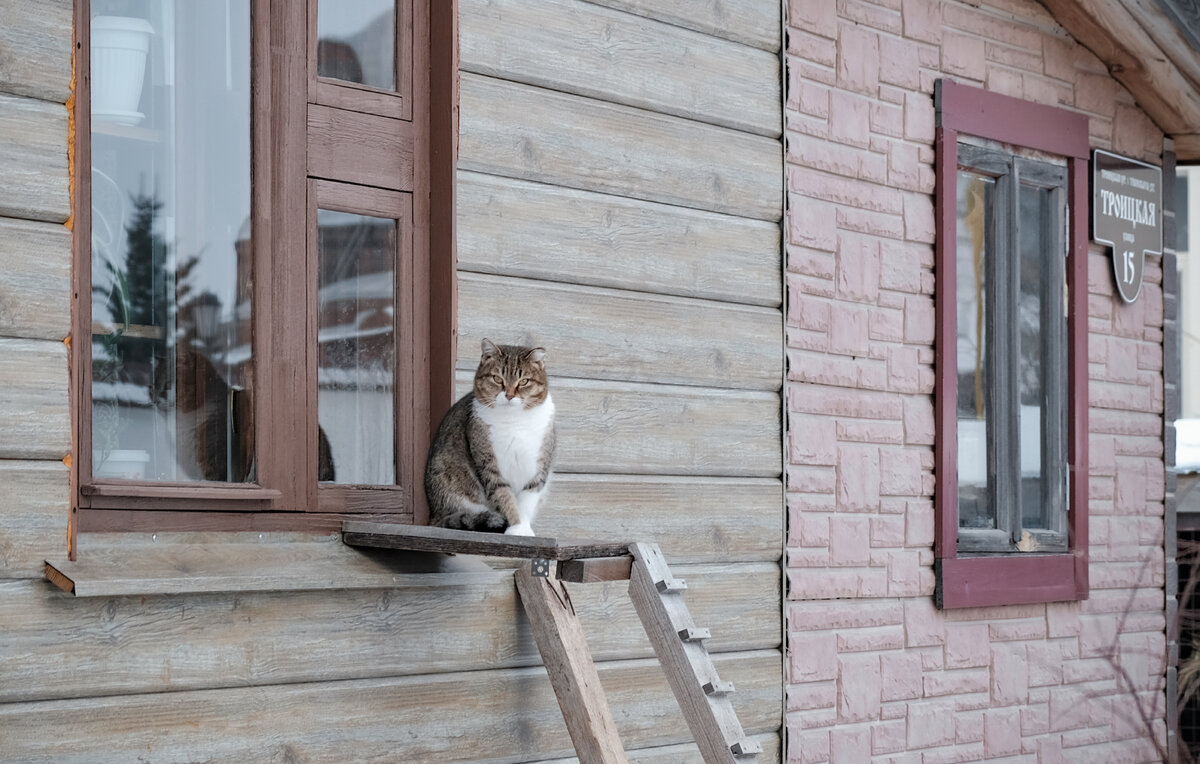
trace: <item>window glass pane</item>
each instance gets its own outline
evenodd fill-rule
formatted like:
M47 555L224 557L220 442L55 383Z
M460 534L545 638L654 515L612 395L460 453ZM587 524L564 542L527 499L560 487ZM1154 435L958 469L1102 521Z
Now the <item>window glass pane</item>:
M995 180L961 170L958 179L956 256L957 278L957 370L958 382L957 405L958 464L957 468L959 523L962 528L996 528L996 518L988 500L988 470L989 424L987 418L987 379L991 360L987 351L987 323L985 294L987 261L991 253L987 252L995 194Z
M1054 416L1049 407L1047 381L1055 378L1048 367L1048 341L1056 322L1063 322L1061 302L1056 311L1051 297L1059 293L1046 274L1055 271L1049 268L1048 258L1062 256L1052 251L1055 239L1051 225L1061 224L1053 213L1051 190L1021 184L1018 198L1020 231L1018 273L1018 339L1017 378L1019 401L1019 461L1021 477L1020 497L1022 525L1026 528L1051 528L1047 498L1048 481L1056 477L1045 475L1044 446L1049 443L1048 417Z
M91 92L92 448L94 476L158 480L248 481L253 479L251 313L249 0L227 0L221 3L93 0L91 7Z
M321 428L318 472L320 481L350 484L395 484L394 401L397 223L394 219L318 210L318 416Z
M317 63L319 76L362 84L386 90L395 90L396 34L395 0L319 0L317 14Z

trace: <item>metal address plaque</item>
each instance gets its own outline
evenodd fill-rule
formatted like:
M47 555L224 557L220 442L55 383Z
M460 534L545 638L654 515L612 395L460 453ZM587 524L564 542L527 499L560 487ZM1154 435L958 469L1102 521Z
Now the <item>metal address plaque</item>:
M1130 303L1136 300L1142 287L1146 254L1160 255L1162 251L1163 230L1162 221L1162 171L1159 167L1095 148L1092 157L1092 239L1098 243L1112 247L1112 258L1115 280L1122 299Z

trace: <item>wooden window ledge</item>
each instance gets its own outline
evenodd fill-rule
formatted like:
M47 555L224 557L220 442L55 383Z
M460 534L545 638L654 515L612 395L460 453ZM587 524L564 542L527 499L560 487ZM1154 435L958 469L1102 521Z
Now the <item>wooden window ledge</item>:
M496 570L477 558L429 553L357 549L344 545L339 536L303 536L288 534L81 534L78 561L46 560L45 576L49 581L75 596L90 597L218 593L488 585L512 576L512 571Z

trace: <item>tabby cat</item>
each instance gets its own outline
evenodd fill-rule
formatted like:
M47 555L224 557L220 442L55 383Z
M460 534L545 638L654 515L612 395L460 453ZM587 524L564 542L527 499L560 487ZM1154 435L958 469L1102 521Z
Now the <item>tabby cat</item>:
M463 396L444 417L431 444L425 472L425 488L432 524L449 528L533 536L532 526L548 484L556 442L554 423L555 406L550 395L544 362L545 349L494 344L485 338L482 343L482 356L475 375L473 391Z

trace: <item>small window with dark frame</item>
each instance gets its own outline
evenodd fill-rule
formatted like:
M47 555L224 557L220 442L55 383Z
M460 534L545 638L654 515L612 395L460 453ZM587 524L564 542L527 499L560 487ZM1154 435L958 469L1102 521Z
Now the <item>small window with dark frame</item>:
M940 607L964 607L1080 599L1087 597L1087 217L1088 119L1083 115L941 80L936 83L936 377L935 599Z
M1065 222L1067 218L1066 166L1021 158L1002 150L959 143L958 158L956 265L957 333L958 551L1011 552L1066 551L1066 385Z

